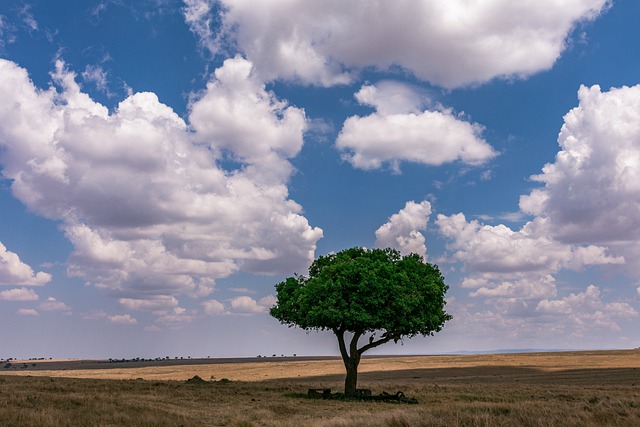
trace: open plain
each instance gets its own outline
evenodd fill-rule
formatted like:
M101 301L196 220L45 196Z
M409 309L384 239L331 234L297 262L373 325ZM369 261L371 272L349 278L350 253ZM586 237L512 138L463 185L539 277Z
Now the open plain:
M360 366L359 387L371 389L375 393L400 391L418 400L418 404L312 399L306 397L308 388L331 388L334 392L341 391L344 374L341 362L336 358L199 359L119 362L91 361L17 361L0 372L0 425L7 426L164 426L429 426L586 426L607 425L630 426L640 425L640 350L600 351L516 354L374 357L364 359ZM196 375L204 381L186 381Z

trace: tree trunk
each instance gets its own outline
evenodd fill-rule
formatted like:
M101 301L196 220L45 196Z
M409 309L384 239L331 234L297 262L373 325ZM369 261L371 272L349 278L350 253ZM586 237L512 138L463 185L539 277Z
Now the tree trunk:
M361 351L357 349L358 340L363 333L360 331L356 331L350 342L348 350L344 339L344 335L346 328L343 327L339 328L334 328L333 331L337 337L344 365L346 370L345 387L345 396L350 397L355 397L357 393L357 371L361 356Z
M359 362L359 358L354 358L352 357L344 361L345 366L346 370L345 387L344 393L346 397L355 397L357 393L357 378L358 374L357 371Z

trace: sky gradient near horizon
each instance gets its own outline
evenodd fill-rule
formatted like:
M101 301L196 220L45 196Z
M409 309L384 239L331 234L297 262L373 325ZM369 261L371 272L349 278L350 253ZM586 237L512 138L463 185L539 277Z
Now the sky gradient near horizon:
M505 0L396 1L208 0L6 0L0 3L0 323L0 357L227 357L281 354L318 355L339 353L333 335L286 328L268 316L276 283L295 273L304 274L314 257L353 246L390 247L421 254L440 267L449 286L447 311L454 317L438 335L375 349L383 354L418 354L505 349L579 349L634 348L640 346L640 102L640 3L630 0L588 0L520 2Z

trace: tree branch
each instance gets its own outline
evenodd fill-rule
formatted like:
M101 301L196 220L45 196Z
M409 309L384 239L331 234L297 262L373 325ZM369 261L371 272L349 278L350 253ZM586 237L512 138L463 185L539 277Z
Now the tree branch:
M386 343L392 340L396 340L400 339L400 335L390 335L384 334L383 337L376 341L373 341L365 345L361 348L358 350L358 354L361 355L365 352L371 349Z

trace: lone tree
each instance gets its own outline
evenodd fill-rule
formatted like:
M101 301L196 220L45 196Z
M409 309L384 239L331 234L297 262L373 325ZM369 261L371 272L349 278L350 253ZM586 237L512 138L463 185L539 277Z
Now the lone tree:
M363 353L390 341L398 342L404 337L429 336L441 330L445 322L452 318L444 310L445 303L444 296L448 288L437 266L426 263L419 254L402 255L395 249L367 249L356 247L318 258L310 265L308 277L295 275L276 285L277 303L269 312L272 316L290 327L296 326L306 330L330 330L336 335L346 371L345 396L355 396L357 387L357 369ZM367 335L363 345L359 347L359 340Z

